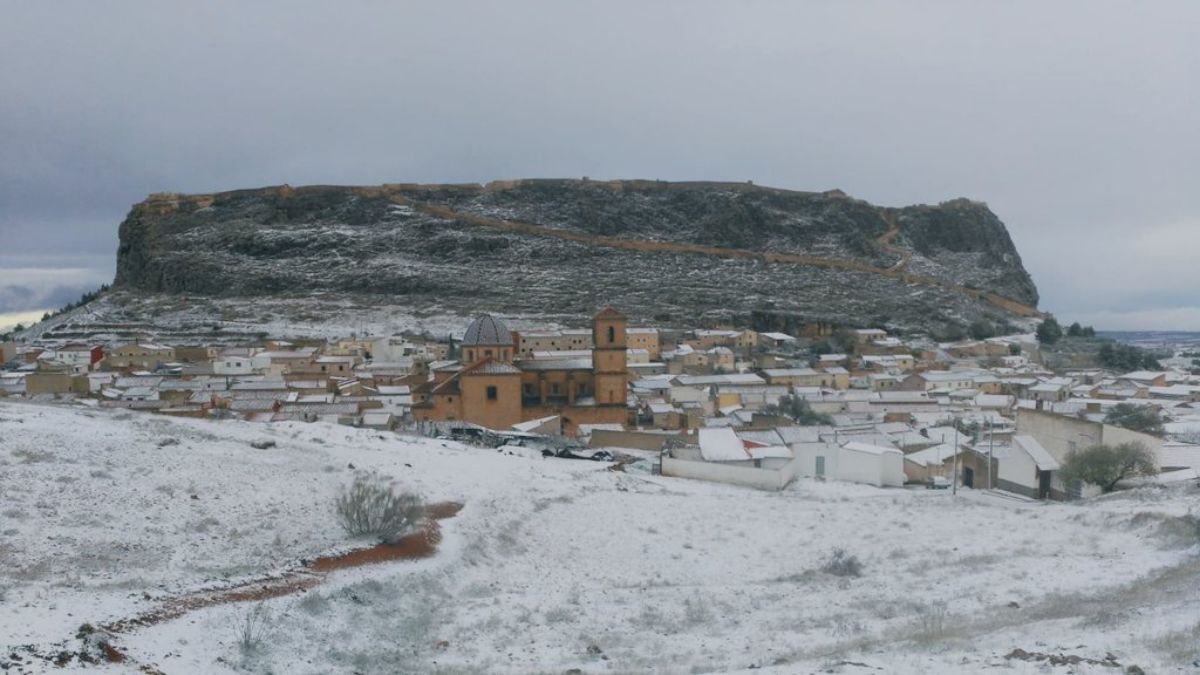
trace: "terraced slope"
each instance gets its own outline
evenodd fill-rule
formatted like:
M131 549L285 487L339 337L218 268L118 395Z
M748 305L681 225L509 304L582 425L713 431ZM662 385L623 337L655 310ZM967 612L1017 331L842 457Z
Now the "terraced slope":
M127 290L221 296L300 295L317 292L383 297L416 310L436 306L463 312L485 309L517 315L575 314L605 302L618 303L636 318L759 317L790 325L815 321L860 325L883 322L902 327L965 323L986 316L996 319L1036 315L1037 292L1001 222L983 204L960 199L935 206L880 208L842 194L794 192L742 184L621 181L524 180L475 185L388 185L376 187L281 187L203 195L156 195L135 206L122 225L116 284Z

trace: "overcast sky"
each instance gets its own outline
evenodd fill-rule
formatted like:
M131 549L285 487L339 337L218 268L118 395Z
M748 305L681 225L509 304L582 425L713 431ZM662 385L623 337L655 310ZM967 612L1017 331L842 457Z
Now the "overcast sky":
M1200 329L1200 1L1138 2L696 2L344 2L0 2L0 313L58 306L113 277L118 224L132 204L155 191L199 192L277 184L483 181L517 177L562 177L742 180L805 191L835 188L885 206L935 202L961 196L986 201L1006 223L1042 295L1042 308L1107 329Z

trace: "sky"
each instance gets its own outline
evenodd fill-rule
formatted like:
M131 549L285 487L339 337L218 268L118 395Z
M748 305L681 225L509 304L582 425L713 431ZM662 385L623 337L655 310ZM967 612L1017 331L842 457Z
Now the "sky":
M1200 23L1200 4L1192 0L1009 2L588 1L430 2L35 2L0 1L0 315L57 307L113 278L118 225L131 206L153 191L204 192L269 185L476 182L525 176L744 181L799 190L839 189L889 207L967 197L986 202L1006 224L1049 312L1103 329L1200 330Z

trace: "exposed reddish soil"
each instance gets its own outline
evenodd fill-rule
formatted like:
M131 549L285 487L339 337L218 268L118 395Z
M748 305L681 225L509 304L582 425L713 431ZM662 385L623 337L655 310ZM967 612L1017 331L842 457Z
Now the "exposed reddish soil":
M177 618L191 611L212 606L270 599L306 591L323 583L329 572L385 562L422 559L434 555L441 540L440 528L437 521L455 516L464 505L454 502L443 502L426 505L426 520L417 530L392 544L382 544L341 554L302 561L301 566L280 576L260 579L223 589L197 592L170 599L158 607L139 615L104 624L103 628L112 633L124 633Z

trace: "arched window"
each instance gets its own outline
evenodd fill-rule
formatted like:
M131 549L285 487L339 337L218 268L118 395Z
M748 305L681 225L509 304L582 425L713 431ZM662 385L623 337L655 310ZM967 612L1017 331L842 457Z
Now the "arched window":
M608 343L611 344L615 343L615 327L609 326L607 330L608 339Z

